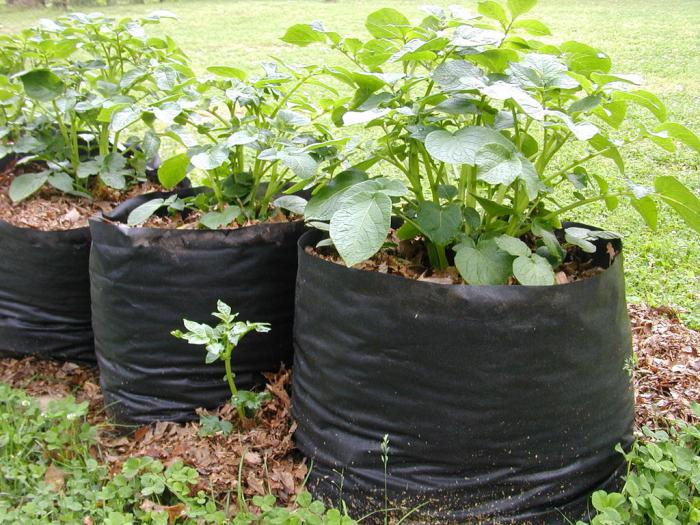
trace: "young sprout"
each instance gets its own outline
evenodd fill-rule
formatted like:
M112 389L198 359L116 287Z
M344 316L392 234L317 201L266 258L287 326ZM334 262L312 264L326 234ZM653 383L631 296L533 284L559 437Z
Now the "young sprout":
M256 393L238 389L234 382L235 375L232 371L231 361L233 352L244 336L253 331L264 333L271 331L270 324L261 322L235 321L239 313L232 313L230 306L219 300L217 304L217 312L212 312L213 316L218 318L221 322L213 327L206 324L183 319L187 332L177 330L171 331L172 335L195 345L204 345L207 352L205 362L211 364L218 360L223 360L225 366L226 378L232 395L231 402L236 408L239 417L243 422L247 419L246 410L254 414L270 396L267 392Z

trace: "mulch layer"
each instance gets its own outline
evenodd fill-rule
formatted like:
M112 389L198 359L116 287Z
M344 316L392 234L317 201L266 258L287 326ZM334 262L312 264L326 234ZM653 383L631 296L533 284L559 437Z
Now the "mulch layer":
M267 390L273 395L259 414L256 422L225 435L201 436L199 422L183 424L160 422L135 429L115 428L105 417L97 369L70 363L61 363L30 358L20 360L0 358L0 381L25 391L38 398L40 404L70 395L89 403L89 422L98 425L98 446L93 451L96 458L108 464L114 473L129 456L150 456L160 460L167 465L180 459L198 470L202 480L202 488L222 496L238 489L239 475L245 496L262 495L271 492L284 504L300 491L308 470L306 460L294 449L293 434L296 426L290 415L290 369L268 375ZM690 422L698 421L691 409L692 402L700 401L700 333L685 327L672 309L632 305L629 309L632 325L635 352L637 359L634 375L636 395L636 425L657 428L667 425L670 419L680 419ZM238 426L235 409L227 404L216 411L199 413L217 416Z

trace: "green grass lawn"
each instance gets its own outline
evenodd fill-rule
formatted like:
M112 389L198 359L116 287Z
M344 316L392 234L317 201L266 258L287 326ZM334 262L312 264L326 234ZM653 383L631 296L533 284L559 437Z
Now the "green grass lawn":
M692 0L542 0L532 14L551 26L556 41L575 39L601 48L613 57L614 72L641 73L646 81L645 88L659 95L668 104L670 117L700 132L700 2ZM278 39L289 25L321 19L330 28L346 35L365 34L364 17L380 5L356 0L341 0L333 3L316 0L243 1L237 0L191 0L156 4L120 6L100 10L116 15L138 15L157 9L169 9L181 18L177 21L166 21L160 29L172 35L189 54L196 69L202 72L207 65L230 65L254 67L271 55L299 63L322 59L324 51L318 47L299 49L283 43ZM626 241L626 259L629 300L654 304L672 304L686 309L685 319L696 328L700 325L700 239L675 219L661 218L658 231L650 232L630 207L609 212L602 207L574 217L622 233ZM672 155L649 146L627 152L628 176L639 183L647 183L656 175L672 175L682 180L696 192L700 194L700 157L686 149ZM15 10L0 6L0 32L18 31L42 18L60 15L56 10ZM419 3L388 0L380 4L398 8L417 17ZM611 165L600 163L599 172L615 176ZM475 10L476 2L471 0L465 4Z

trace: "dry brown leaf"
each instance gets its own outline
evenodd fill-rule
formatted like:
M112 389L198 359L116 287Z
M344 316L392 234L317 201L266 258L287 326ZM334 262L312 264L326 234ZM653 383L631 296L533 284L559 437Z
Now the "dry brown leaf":
M61 469L52 464L46 469L44 477L44 481L50 488L51 492L60 492L64 489L65 485L65 481L66 473Z

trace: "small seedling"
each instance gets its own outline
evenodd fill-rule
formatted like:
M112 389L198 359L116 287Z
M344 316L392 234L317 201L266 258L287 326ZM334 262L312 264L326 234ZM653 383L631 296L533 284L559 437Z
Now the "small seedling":
M231 360L233 352L244 336L253 331L264 333L269 332L271 328L269 323L241 321L235 321L239 313L232 313L230 306L221 301L217 301L217 312L212 312L213 316L218 318L221 322L213 327L206 324L183 319L184 324L188 331L184 332L177 330L170 333L174 336L195 345L204 345L207 353L205 360L208 365L220 359L224 362L227 381L232 394L231 403L235 406L241 421L245 421L247 417L246 412L255 413L270 396L268 392L257 393L238 389L235 384L235 375L232 371Z

